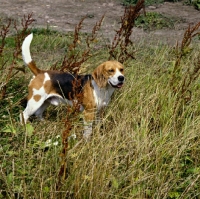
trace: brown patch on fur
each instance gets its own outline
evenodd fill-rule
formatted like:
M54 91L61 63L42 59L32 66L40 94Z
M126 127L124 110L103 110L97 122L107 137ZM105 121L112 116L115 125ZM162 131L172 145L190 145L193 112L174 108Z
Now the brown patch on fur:
M100 65L93 71L92 75L95 81L100 88L106 87L107 83L107 79L105 78L103 74L105 63L104 63Z
M38 75L33 79L31 81L28 87L29 93L28 92L28 97L27 97L29 101L32 97L33 95L33 89L39 90L43 85L44 79L45 78L44 74L40 74Z
M51 92L52 88L52 84L51 80L47 80L46 82L45 80L44 87L45 92L49 94Z
M28 66L31 71L34 75L38 75L39 73L44 72L38 68L37 67L34 61L30 61L32 62L28 63Z
M39 90L43 85L44 80L45 78L44 74L40 74L38 75L31 81L29 86L37 90Z
M28 92L27 100L30 100L31 99L33 95L33 91L31 87L29 87Z
M85 108L83 112L84 116L84 120L88 122L90 122L94 120L95 118L96 106L94 97L93 92L93 88L90 81L89 82L88 81L84 87L83 100L83 104L84 108Z
M41 99L41 95L36 94L36 95L33 96L33 99L37 102Z

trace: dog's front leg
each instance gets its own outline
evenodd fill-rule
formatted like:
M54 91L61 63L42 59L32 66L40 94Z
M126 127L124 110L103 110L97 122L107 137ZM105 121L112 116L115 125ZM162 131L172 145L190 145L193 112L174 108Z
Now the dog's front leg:
M98 110L95 117L97 117L95 119L95 123L96 125L101 123L102 121L103 116L105 109L105 107L103 107L99 110Z
M84 115L84 131L83 136L85 140L88 140L89 139L91 134L92 134L92 125L95 118L95 113L94 109L85 109L83 113Z

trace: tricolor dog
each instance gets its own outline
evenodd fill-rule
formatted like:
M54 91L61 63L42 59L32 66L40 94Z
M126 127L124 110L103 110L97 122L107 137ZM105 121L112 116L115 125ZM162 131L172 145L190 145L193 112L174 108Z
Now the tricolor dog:
M22 46L22 53L23 59L26 65L27 65L34 75L33 79L30 82L28 88L27 105L21 117L21 122L26 123L29 117L34 114L39 118L42 119L42 115L44 111L50 104L57 105L61 103L67 103L71 105L73 104L72 101L74 97L73 81L80 81L78 91L82 93L82 100L81 111L83 111L84 129L84 138L88 138L92 132L92 123L95 119L96 113L102 109L103 107L107 106L111 98L111 96L116 88L121 88L124 82L124 68L122 64L116 61L107 61L103 63L96 68L91 75L81 75L75 76L69 73L51 70L42 70L38 68L35 63L32 59L30 53L30 45L33 38L33 34L29 34L24 40Z

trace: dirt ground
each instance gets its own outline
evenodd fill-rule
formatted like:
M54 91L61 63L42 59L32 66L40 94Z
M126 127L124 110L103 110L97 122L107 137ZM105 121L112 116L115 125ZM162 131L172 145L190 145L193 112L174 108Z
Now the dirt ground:
M0 16L4 16L13 18L18 19L22 18L24 14L33 13L33 17L36 21L33 27L47 27L47 24L53 29L65 32L69 31L73 31L75 27L83 16L88 16L84 23L83 29L82 30L86 32L91 32L93 26L102 16L105 12L105 17L103 25L101 30L105 37L112 41L115 31L120 25L120 17L123 15L124 7L121 5L119 0L97 0L99 1L91 0L30 0L0 0ZM188 24L195 24L200 21L200 11L196 10L191 6L187 6L182 3L184 2L169 3L171 2L167 2L154 6L150 6L145 9L148 11L152 11L167 15L169 17L177 17L182 20L176 23L174 28L172 29L154 30L156 31L146 32L138 28L134 28L132 36L136 40L146 38L147 40L154 39L157 41L162 41L170 44L174 44L176 40L180 40L181 39L185 29L188 27Z

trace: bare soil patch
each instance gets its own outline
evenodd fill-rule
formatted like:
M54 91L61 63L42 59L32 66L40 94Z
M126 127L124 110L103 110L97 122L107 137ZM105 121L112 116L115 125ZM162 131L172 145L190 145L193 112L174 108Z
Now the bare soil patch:
M102 34L107 38L112 39L115 33L115 30L119 27L120 23L120 18L123 14L124 8L118 0L100 0L98 1L90 0L34 0L30 1L26 0L0 0L0 16L4 16L9 17L16 19L23 18L24 14L33 13L33 17L37 20L34 25L36 28L49 26L53 29L58 30L64 32L73 31L75 26L81 19L83 17L87 15L87 19L84 21L84 25L82 30L86 32L91 32L92 28L99 19L105 14L104 22L102 28ZM195 24L200 21L200 11L196 10L191 6L184 5L183 2L178 2L174 3L166 2L157 6L151 6L146 8L146 11L152 11L160 13L165 15L169 17L176 17L179 19L172 29L166 29L168 28L147 32L139 28L134 28L133 33L133 39L137 40L145 38L149 40L153 39L157 41L160 41L171 44L174 44L176 40L180 40L181 39L185 29L187 28L189 24Z

